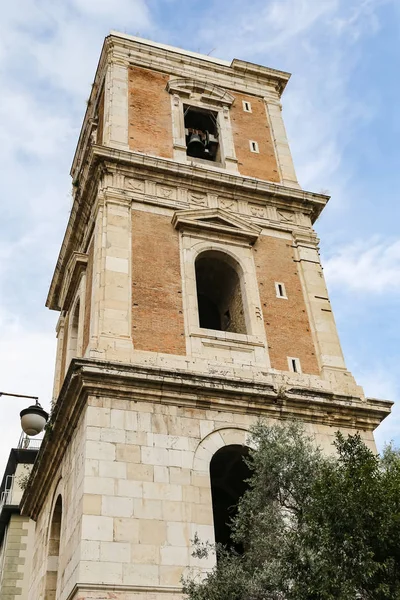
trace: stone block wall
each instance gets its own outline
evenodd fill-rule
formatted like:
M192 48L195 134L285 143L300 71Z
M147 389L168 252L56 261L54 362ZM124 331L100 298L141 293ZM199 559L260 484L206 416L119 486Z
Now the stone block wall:
M64 600L68 597L78 578L80 555L80 546L81 532L85 442L84 438L85 424L85 419L83 414L81 419L65 452L59 468L52 482L51 488L36 522L35 540L33 549L32 568L28 599L35 600L45 597L46 579L48 570L53 573L57 570L57 588L63 592L57 595L57 600ZM60 494L62 503L61 530L59 552L58 569L54 568L54 558L49 565L48 559L49 553L49 536L54 508Z
M0 596L1 600L26 600L29 582L31 563L33 540L35 525L28 517L23 517L18 514L13 514L10 519L3 544L2 563L0 577Z
M212 566L213 558L202 562L191 556L192 541L196 533L204 541L214 541L213 517L209 469L212 456L223 446L233 444L246 444L248 430L256 416L224 411L200 409L91 396L87 410L86 423L85 477L84 484L81 554L79 581L81 586L96 585L98 592L86 597L103 598L99 590L112 588L116 598L132 598L135 587L148 586L155 593L180 588L182 575L190 568L203 570ZM309 424L307 428L326 452L333 452L334 427ZM372 434L367 434L366 441L373 446Z

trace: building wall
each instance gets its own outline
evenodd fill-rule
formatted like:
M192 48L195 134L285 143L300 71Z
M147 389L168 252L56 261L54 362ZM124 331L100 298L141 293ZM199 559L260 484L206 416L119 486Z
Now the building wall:
M104 598L102 587L112 586L113 598L133 598L134 586L149 586L154 593L170 586L180 587L181 575L191 569L212 567L213 559L200 561L191 556L192 541L196 532L203 541L214 541L213 517L209 470L211 458L217 450L225 445L246 443L248 428L256 421L256 416L226 411L200 409L91 396L87 411L86 448L82 532L82 559L79 584L95 584L98 589L89 596L77 597ZM307 424L306 428L326 452L331 452L336 427ZM364 434L367 444L374 448L372 434ZM122 592L120 586L128 586Z
M17 513L11 516L3 542L2 551L0 581L0 596L1 600L26 600L30 575L33 542L35 523L27 517L23 517Z
M300 358L301 368L304 373L319 375L319 371L314 344L312 339L309 320L304 299L304 294L299 276L297 263L294 256L293 243L291 239L262 235L253 249L257 272L258 283L266 332L271 365L276 370L288 371L288 357ZM276 294L275 282L283 283L285 287L287 298L278 298Z
M253 96L236 93L234 94L235 100L230 110L235 150L238 161L238 169L241 175L253 177L277 183L280 182L280 178L273 143L269 126L267 119L265 103L263 98L259 98ZM257 142L259 149L258 153L251 152L250 147L250 141ZM251 112L246 112L243 108L243 101L251 103Z
M153 70L133 66L129 67L129 148L135 151L156 155L167 158L172 158L172 136L171 103L170 96L165 88L170 76Z
M148 212L132 210L132 336L135 349L181 355L186 353L184 331L182 299L182 284L180 266L179 241L178 233L173 227L169 217Z
M78 578L80 551L84 466L84 460L85 440L83 436L85 428L83 415L65 451L62 462L54 479L49 493L37 520L32 562L32 570L28 600L45 599L46 575L48 566L49 536L53 509L59 495L61 493L63 507L61 524L60 545L60 552L58 566L57 600L63 600L67 598Z

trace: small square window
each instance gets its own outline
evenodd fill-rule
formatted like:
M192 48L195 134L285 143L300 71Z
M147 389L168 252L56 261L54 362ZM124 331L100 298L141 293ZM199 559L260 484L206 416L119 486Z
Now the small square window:
M301 369L300 361L298 358L292 357L287 357L289 369L289 371L296 373L300 373L302 372Z
M250 150L251 152L255 153L259 153L259 149L258 142L251 140L249 140Z
M280 282L275 282L276 296L278 298L287 299L287 296L285 287L284 283Z
M251 107L251 103L243 100L242 102L243 106L243 111L251 113L252 111Z

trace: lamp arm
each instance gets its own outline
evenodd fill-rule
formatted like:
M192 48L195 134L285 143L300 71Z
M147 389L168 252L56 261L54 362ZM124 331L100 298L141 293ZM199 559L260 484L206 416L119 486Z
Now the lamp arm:
M4 392L0 392L0 397L2 396L6 396L22 398L34 399L36 402L37 405L39 397L35 396L25 395L8 393Z

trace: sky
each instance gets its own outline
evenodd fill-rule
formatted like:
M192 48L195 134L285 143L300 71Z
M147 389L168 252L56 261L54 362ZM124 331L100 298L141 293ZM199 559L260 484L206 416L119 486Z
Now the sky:
M23 0L3 4L0 25L0 154L2 177L0 236L0 391L39 396L44 408L50 405L55 355L55 327L59 315L43 307L71 206L71 183L69 171L104 37L113 29L228 60L239 58L293 73L283 97L284 117L299 181L305 190L331 194L331 200L315 226L321 241L321 257L347 365L368 396L396 401L392 413L375 432L379 449L392 440L400 446L400 322L398 318L400 293L399 164L400 113L398 109L400 54L400 2L394 0L169 0ZM0 478L11 447L16 445L20 434L19 412L28 402L4 397L0 399Z

